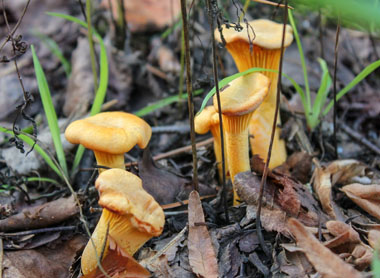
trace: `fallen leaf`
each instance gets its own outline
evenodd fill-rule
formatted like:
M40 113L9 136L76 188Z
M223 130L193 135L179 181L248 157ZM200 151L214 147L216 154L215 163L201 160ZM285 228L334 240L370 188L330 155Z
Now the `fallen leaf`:
M348 233L349 237L349 241L352 243L359 243L361 242L360 237L357 231L356 231L349 225L343 222L339 221L329 221L325 223L328 230L331 234L335 236L339 236L345 233Z
M180 176L158 167L153 160L150 153L149 148L144 149L142 160L138 163L139 169L139 175L143 182L143 187L148 193L152 195L159 204L169 204L175 202L179 199L187 199L190 192L192 190L191 181L188 180ZM207 195L214 194L215 190L203 184L199 184L200 195Z
M196 191L191 191L189 198L189 203L188 207L189 213L188 215L189 219L189 231L188 238L189 260L190 265L193 271L197 276L209 278L218 277L218 266L217 262L216 257L210 236L206 226L202 225L198 225L195 223L204 223L205 221L204 215L199 195Z
M11 216L7 218L0 221L0 231L5 232L17 230L22 230L40 228L59 223L79 213L76 201L72 195L67 198L62 198L37 206L23 209L20 213Z
M45 246L30 250L22 250L18 251L4 252L3 271L3 278L37 278L44 277L65 278L70 277L69 269L78 253L83 249L87 241L83 236L78 235L69 240L56 245L53 249Z
M155 30L160 29L166 26L175 22L180 13L180 5L179 1L169 0L163 0L159 1L151 0L124 0L125 10L125 18L128 23L128 27L132 32L139 31L150 30L154 29ZM118 18L117 4L118 0L111 0L112 12L115 18ZM101 6L109 8L109 1L103 0Z
M241 254L240 253L237 247L238 239L235 239L230 242L223 248L221 249L220 262L220 276L224 278L233 278L237 275L242 262Z
M353 184L347 185L341 188L342 191L355 203L360 207L371 215L380 220L380 184L366 185L355 183Z
M362 270L366 269L371 264L373 257L373 250L368 246L364 244L357 244L351 254L355 258L354 263L357 269Z
M369 231L368 236L368 241L371 247L375 249L379 249L380 245L380 231L378 230L373 229Z
M302 151L300 152L296 152L289 156L285 163L284 163L278 167L276 167L274 171L277 173L281 173L289 176L299 181L305 185L310 179L310 175L312 163L312 157L306 152Z
M316 239L312 234L308 232L305 228L300 222L293 218L288 220L288 227L290 231L295 238L298 245L302 248L308 259L312 264L317 271L324 277L329 278L339 278L343 277L348 278L358 278L363 276L350 265L341 260L337 255L332 252Z

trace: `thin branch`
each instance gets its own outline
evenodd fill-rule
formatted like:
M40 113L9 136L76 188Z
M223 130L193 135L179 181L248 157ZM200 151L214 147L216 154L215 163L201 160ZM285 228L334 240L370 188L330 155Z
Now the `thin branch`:
M195 139L194 116L194 107L192 89L191 71L190 62L190 57L189 34L187 17L186 4L186 0L181 0L181 6L183 27L185 46L185 51L186 73L186 83L188 98L189 119L190 123L190 133L192 149L193 163L193 185L195 191L199 191L198 180L197 161L196 146Z
M281 80L284 49L285 34L286 26L288 18L288 4L287 0L285 0L285 10L283 20L283 29L282 34L281 49L279 69L278 78L275 113L274 116L270 141L267 158L264 169L260 185L260 189L256 217L256 228L260 243L263 250L267 257L271 259L271 254L268 248L265 244L261 228L261 212L263 195L264 187L265 187L268 173L268 168L271 156L274 138L275 133L277 124L277 120L279 111L280 97L280 93L282 90L282 85Z
M337 131L337 124L336 120L337 116L337 107L336 102L337 102L336 98L337 90L336 86L337 80L337 71L338 51L339 42L340 26L340 20L338 19L337 27L336 31L336 35L334 53L334 66L333 87L333 98L334 102L333 119L334 135L333 133L334 141L335 156L337 160L338 158L337 143L337 139L336 135Z
M214 26L214 16L210 0L206 0L207 9L209 20L210 27L211 31L212 49L213 70L215 89L216 87L216 93L218 109L219 123L221 143L222 167L222 201L224 208L225 213L226 221L229 222L228 208L227 201L226 174L225 176L226 170L225 160L224 143L223 125L222 118L222 112L220 98L220 94L218 80L218 72L216 54L216 46L214 32L215 27ZM215 0L213 0L215 5L216 5Z

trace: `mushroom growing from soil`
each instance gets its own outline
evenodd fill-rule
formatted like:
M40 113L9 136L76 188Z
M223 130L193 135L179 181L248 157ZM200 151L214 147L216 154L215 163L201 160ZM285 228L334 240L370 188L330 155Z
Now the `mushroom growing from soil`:
M214 151L216 159L218 169L219 179L221 182L223 178L222 155L220 129L219 120L219 116L214 107L215 106L207 106L196 116L194 121L195 125L195 132L199 134L204 134L211 130L212 135L214 139ZM225 156L225 165L226 173L228 170L228 166L227 159Z
M248 126L252 116L267 95L270 83L269 79L261 73L251 73L235 79L222 89L220 93L220 98L223 121L223 128L226 135L226 142L227 158L229 167L229 171L233 184L235 175L241 172L250 171L248 135ZM234 205L238 205L238 196L234 189ZM216 112L218 110L216 96L214 95L213 101Z
M110 169L102 172L96 180L95 185L99 192L99 203L104 209L101 217L91 237L94 245L89 241L82 255L81 267L84 275L96 270L97 265L96 253L100 260L107 256L109 248L118 250L122 255L127 254L131 256L152 237L158 236L162 233L165 221L164 212L158 203L143 189L141 179L131 173L121 169Z
M232 56L239 71L241 72L254 67L269 69L274 70L278 70L280 61L283 25L266 19L260 19L251 21L242 30L238 31L232 28L228 28L224 25L222 30L222 34L226 43L226 48ZM260 72L267 76L271 82L270 90L267 97L252 118L249 127L249 133L254 137L250 139L252 154L257 154L266 162L276 105L278 73L265 71ZM274 154L271 158L269 167L274 168L286 161L286 153L285 142L280 139L280 128L277 126L274 139L272 153ZM286 25L285 32L284 48L288 47L291 43L293 39L292 29L290 25ZM220 32L217 28L215 31L215 38L222 43ZM281 122L279 116L277 124Z
M116 168L125 169L124 158L124 154L133 148L136 144L141 148L145 148L149 142L151 135L151 127L142 119L132 114L123 112L104 112L90 117L72 122L67 128L65 132L66 139L71 143L76 144L81 144L85 147L94 151L98 166L99 165L111 168ZM100 173L104 169L99 169Z

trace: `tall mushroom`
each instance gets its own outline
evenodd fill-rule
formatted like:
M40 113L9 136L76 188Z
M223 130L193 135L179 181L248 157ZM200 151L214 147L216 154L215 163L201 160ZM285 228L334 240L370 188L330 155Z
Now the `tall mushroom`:
M261 73L252 73L240 77L232 81L228 85L221 89L220 98L223 121L223 126L226 137L227 158L228 162L230 175L233 183L236 174L250 170L248 135L248 126L253 115L267 95L270 83L269 79ZM234 189L234 205L238 205L238 196ZM214 94L213 102L216 111L218 111L216 97Z
M132 114L124 112L103 112L90 117L72 122L67 128L65 132L66 139L73 144L81 144L85 147L94 151L98 166L99 165L111 168L116 168L125 169L124 158L124 154L133 148L136 144L141 148L145 148L149 142L151 135L151 127L142 119ZM101 168L99 172L103 171Z
M214 139L214 151L218 168L219 180L222 181L223 175L222 159L221 138L220 133L219 116L214 107L215 106L207 106L196 116L194 121L195 125L195 131L199 134L204 134L211 130L212 135ZM228 164L225 156L225 165L226 173L228 170Z
M253 67L278 70L280 61L283 25L266 19L261 19L248 22L248 30L245 25L241 31L237 31L232 28L223 27L222 33L226 43L226 47L233 58L239 71L241 72ZM249 133L254 136L250 140L252 153L257 154L266 161L269 145L273 121L275 112L278 74L274 72L262 71L271 81L271 86L267 97L252 118L249 128ZM285 142L280 139L280 128L276 127L271 160L269 166L271 169L280 165L286 160L286 153ZM291 43L293 39L292 29L290 25L286 25L285 32L284 48L288 47ZM215 38L222 43L220 32L217 28L215 31ZM277 124L281 122L279 116Z
M93 245L91 241L87 244L82 255L81 264L82 272L85 275L95 270L97 266L96 254L101 259L106 257L110 247L114 250L119 250L121 254L127 254L131 256L146 242L151 238L161 234L165 223L165 217L162 209L152 196L147 193L143 188L141 179L131 173L121 169L109 169L101 173L97 179L95 185L99 192L99 204L104 208L102 216L97 225L92 235Z

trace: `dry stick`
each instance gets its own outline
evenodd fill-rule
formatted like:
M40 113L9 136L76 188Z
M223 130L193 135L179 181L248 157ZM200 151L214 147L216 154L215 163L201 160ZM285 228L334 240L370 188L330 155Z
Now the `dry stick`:
M87 23L88 33L88 37L90 52L92 70L93 74L94 84L94 92L96 93L98 86L98 81L96 65L95 51L94 47L93 36L91 20L91 0L86 0L86 11Z
M227 206L226 182L225 160L224 143L223 127L222 118L222 112L220 98L220 94L218 80L218 73L216 55L216 46L214 32L214 18L211 6L210 0L206 0L207 9L208 13L210 29L211 29L212 49L213 69L214 81L216 92L217 101L218 109L219 123L221 143L222 167L222 196L221 194L226 220L229 224L228 205Z
M185 45L185 51L186 73L186 83L188 98L189 119L190 123L190 133L192 149L193 165L193 185L195 191L199 192L198 179L197 163L197 159L195 138L194 117L194 109L192 89L191 73L190 62L190 56L189 35L187 18L186 5L186 0L181 0L181 7L182 15L183 29Z
M3 241L1 237L0 240L0 278L4 277L3 276L3 251L4 253L3 246Z
M338 17L338 20L336 32L336 36L334 54L334 67L333 86L333 98L334 102L333 119L333 125L334 131L333 135L334 139L334 143L335 155L336 159L338 159L337 142L337 138L336 135L337 131L337 127L336 120L337 114L336 95L337 90L336 86L337 72L338 49L339 42L340 26L340 21Z
M288 18L288 4L287 0L285 0L285 8L283 22L283 26L281 46L280 62L279 67L279 71L278 75L279 75L277 86L276 103L275 112L273 121L270 141L267 158L264 169L260 185L260 189L256 217L256 229L260 244L264 252L269 259L271 256L270 252L265 244L261 228L261 216L260 218L262 203L263 193L267 178L268 172L268 168L271 156L275 132L277 124L278 113L279 111L280 93L282 90L282 85L281 80L284 49L285 31Z

